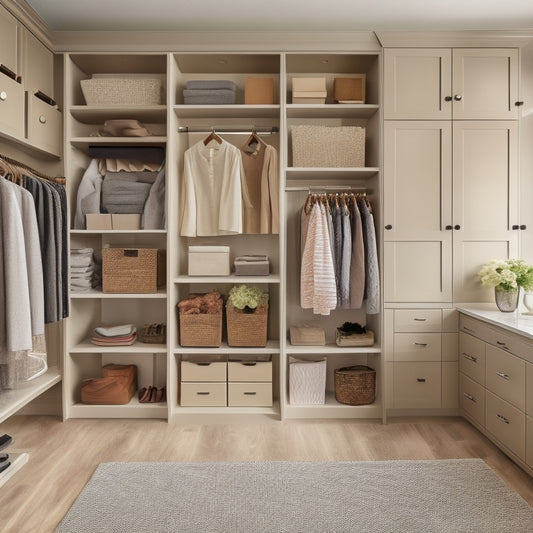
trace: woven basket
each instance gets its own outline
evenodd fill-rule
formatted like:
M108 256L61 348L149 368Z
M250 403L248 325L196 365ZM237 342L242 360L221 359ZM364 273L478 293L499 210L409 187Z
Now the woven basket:
M291 128L292 145L292 166L297 167L365 167L365 128L348 126L332 126L298 125Z
M144 325L140 334L139 335L139 340L144 343L153 344L162 344L166 343L166 324L162 323L156 323L152 324L148 324Z
M355 366L346 367L335 370L335 397L338 402L349 405L366 405L375 402L376 378L376 371L368 366L360 365Z
M149 78L116 78L99 77L79 81L87 105L161 105L161 80Z
M220 347L222 339L222 313L216 314L183 314L179 313L179 322L180 345L187 347Z
M153 293L157 292L158 277L158 250L145 248L104 248L102 252L102 289L104 293Z
M374 343L374 335L372 331L368 330L364 333L360 334L343 334L337 327L336 334L336 344L341 347L344 346L352 347L356 346L372 346Z
M226 313L228 342L228 346L258 347L265 347L267 343L268 305L258 306L253 313L246 313L234 307L231 303L226 304Z

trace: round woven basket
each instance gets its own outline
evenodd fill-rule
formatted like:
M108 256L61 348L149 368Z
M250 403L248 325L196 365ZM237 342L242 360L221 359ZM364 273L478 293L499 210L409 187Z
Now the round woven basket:
M349 405L366 405L375 402L376 377L376 371L368 366L359 365L335 369L335 397L338 402Z

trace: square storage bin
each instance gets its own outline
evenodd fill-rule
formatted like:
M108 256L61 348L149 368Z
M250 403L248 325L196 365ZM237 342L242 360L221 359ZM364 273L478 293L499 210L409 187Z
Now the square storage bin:
M111 215L113 230L132 230L141 229L141 214L113 214Z
M229 257L230 251L230 246L189 246L188 261L188 275L205 276L226 276L230 274L230 261Z
M347 78L334 78L334 100L339 103L365 103L365 92L366 74L358 74L353 77Z
M325 404L326 371L326 359L316 360L312 360L290 357L289 360L289 392L290 404L295 405Z
M245 105L272 105L274 102L274 82L273 78L246 78L245 83Z
M352 126L329 126L307 125L296 125L291 128L292 150L292 167L320 167L336 168L365 167L365 128Z
M264 255L247 255L236 257L234 261L235 275L240 276L268 276L270 273L270 265L268 256Z
M162 105L162 84L161 79L155 78L139 78L121 77L118 75L115 77L95 77L80 81L81 89L87 105Z
M222 339L222 313L218 314L185 314L179 313L179 341L181 346L190 347L220 347Z
M228 364L228 381L233 382L272 382L272 361L256 361L252 359L251 360L229 361Z
M215 361L206 359L197 361L185 360L181 362L181 382L219 382L226 381L227 367L227 363L224 361Z
M112 214L104 214L86 214L86 230L109 230L113 229L112 220Z
M292 78L292 103L297 104L324 104L327 96L326 83L326 77L315 77L311 78Z
M230 382L228 385L228 406L241 407L268 407L272 406L272 383L244 383Z
M181 406L220 407L225 407L227 404L227 382L209 382L205 383L185 382L181 382Z

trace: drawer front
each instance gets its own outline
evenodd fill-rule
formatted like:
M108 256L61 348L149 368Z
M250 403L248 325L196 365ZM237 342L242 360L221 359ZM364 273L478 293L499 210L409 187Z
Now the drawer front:
M461 373L459 375L459 402L460 408L466 412L469 416L482 426L485 424L485 391L483 387L465 375Z
M498 348L491 345L486 345L486 388L503 399L509 402L522 411L525 411L525 389L526 367L525 361Z
M491 330L488 340L489 343L499 348L531 362L533 362L533 346L522 341L518 336L505 333L495 329L496 330Z
M526 462L532 469L533 467L533 417L527 417L527 424L526 447Z
M526 363L526 412L529 416L533 417L533 363Z
M24 91L22 85L8 77L0 73L0 130L13 136L20 138L24 138Z
M525 415L517 409L507 402L499 398L487 390L486 393L486 421L485 426L497 439L514 453L522 460L525 460Z
M272 382L272 361L228 361L228 381L233 382Z
M485 385L485 359L486 343L483 341L466 333L460 332L459 337L459 370L482 385Z
M54 155L60 155L61 151L61 130L62 116L60 111L32 95L28 93L27 132L28 141L32 143L33 145Z
M394 408L441 408L441 364L436 362L416 363L394 363Z
M228 384L228 406L244 406L267 407L272 406L272 383L268 382L258 383L259 382L245 383L232 382Z
M394 328L395 332L440 332L442 327L441 310L439 309L422 309L418 310L404 309L396 309L394 312Z
M461 314L459 321L459 330L479 338L488 341L493 331L492 329L480 321L468 316Z
M441 333L394 333L394 361L441 361Z
M209 382L226 381L226 362L204 361L181 361L181 381L184 382Z
M220 383L213 382L205 383L201 383L181 382L181 406L199 406L212 407L225 406L227 405L226 390L226 382Z

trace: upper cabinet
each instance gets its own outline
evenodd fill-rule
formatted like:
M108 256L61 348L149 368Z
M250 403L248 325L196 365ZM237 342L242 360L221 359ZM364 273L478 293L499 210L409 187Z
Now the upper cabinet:
M384 119L469 119L518 119L518 83L519 61L517 49L437 49L384 49Z
M6 9L0 6L0 63L2 67L6 67L12 72L16 74L19 66L18 59L19 37L21 29L21 25Z
M22 71L25 89L31 94L39 91L49 97L54 98L54 54L27 30L23 29L23 54Z

